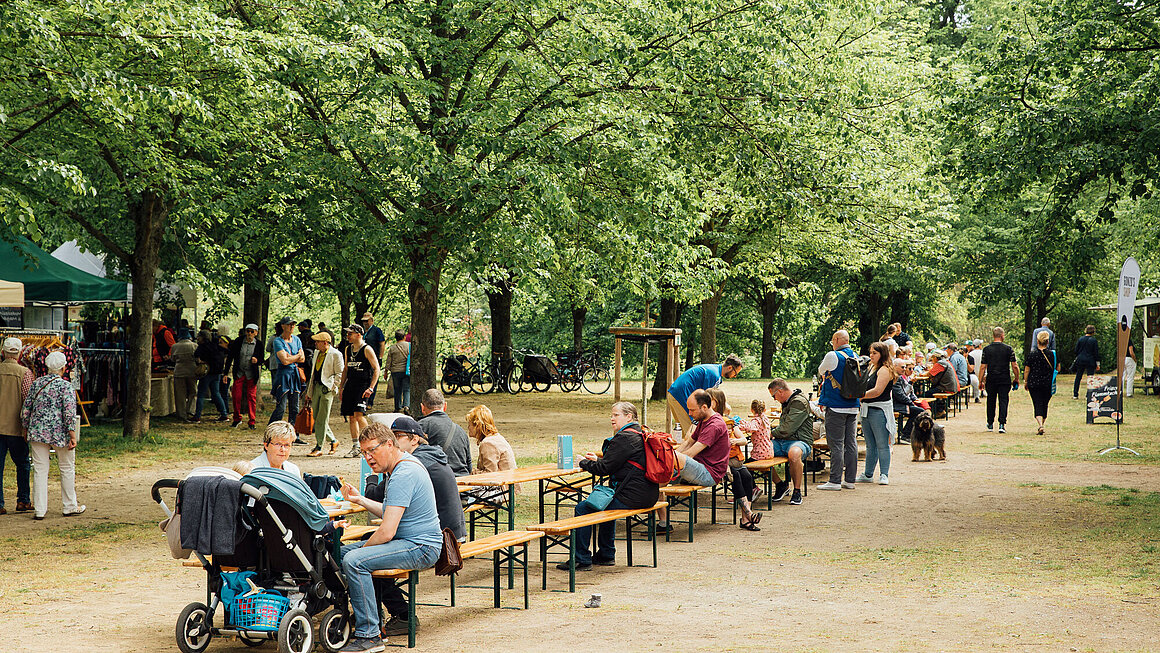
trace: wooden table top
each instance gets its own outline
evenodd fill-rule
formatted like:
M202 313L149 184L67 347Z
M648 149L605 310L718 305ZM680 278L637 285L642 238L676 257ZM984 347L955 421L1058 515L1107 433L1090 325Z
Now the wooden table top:
M322 500L321 503L331 519L367 511L364 507L347 501L333 502L329 500Z
M504 486L521 483L543 480L556 477L582 473L580 468L559 469L556 463L545 463L540 465L493 472L488 472L459 477L455 480L458 485L473 486Z

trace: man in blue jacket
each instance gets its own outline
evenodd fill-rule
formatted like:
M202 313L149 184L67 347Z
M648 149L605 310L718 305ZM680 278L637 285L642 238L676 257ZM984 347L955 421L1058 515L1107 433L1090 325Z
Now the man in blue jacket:
M859 400L842 397L840 390L842 377L847 359L856 357L849 345L849 333L845 330L837 330L832 337L832 351L827 353L818 369L818 376L820 380L820 393L819 404L825 408L824 424L826 439L831 456L829 481L818 486L820 490L854 490L858 453L856 438L857 420L860 404Z
M722 364L702 364L691 367L678 377L669 388L667 397L668 407L681 426L684 433L688 433L693 426L687 407L688 398L697 390L706 390L717 387L721 384L722 380L735 378L744 365L738 356L730 354Z

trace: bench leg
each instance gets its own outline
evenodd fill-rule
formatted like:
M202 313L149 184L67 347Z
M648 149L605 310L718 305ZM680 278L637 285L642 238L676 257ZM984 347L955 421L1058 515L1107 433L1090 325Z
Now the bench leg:
M542 590L546 591L547 587L547 536L539 538L540 542L540 555L542 563Z
M657 568L657 538L655 537L656 519L656 511L654 511L649 513L649 525L648 523L649 532L653 534L651 538L652 542L653 564L653 568Z
M528 571L528 543L524 541L522 548L523 577L524 601L524 609L526 610L530 608L529 594Z
M626 544L627 566L632 568L632 540L633 538L632 517L626 517ZM611 523L615 529L615 520Z
M574 529L569 534L569 549L568 553L569 559L569 592L574 593L576 584L576 561L575 557L576 541L576 534Z
M453 573L450 576L450 607L456 607L456 582L457 574Z
M408 576L408 604L409 609L408 630L408 648L414 648L416 644L417 618L417 593L418 571L412 570Z
M694 491L691 495L691 507L688 522L688 539L689 543L693 543L693 527L699 511L698 500L698 496L699 492Z

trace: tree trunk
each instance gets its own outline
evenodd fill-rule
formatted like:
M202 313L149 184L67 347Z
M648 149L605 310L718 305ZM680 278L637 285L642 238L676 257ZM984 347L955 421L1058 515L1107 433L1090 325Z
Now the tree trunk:
M1022 340L1023 345L1021 349L1010 342L1007 343L1015 348L1017 352L1024 354L1030 349L1032 341L1032 336L1034 329L1038 327L1040 318L1038 315L1039 305L1037 298L1033 297L1030 293L1025 294L1024 309L1024 332Z
M668 374L668 369L667 347L663 345L658 347L657 358L657 369L654 383L651 393L651 400L663 400L667 391L666 379ZM676 328L679 323L682 305L674 299L662 296L660 306L660 315L659 328Z
M773 291L767 290L763 295L761 304L762 320L761 364L761 378L772 378L772 360L774 352L774 323L777 312L784 301L779 294Z
M890 322L900 324L903 331L907 330L911 310L910 305L910 290L899 290L890 293L887 300L890 310Z
M269 330L269 313L270 295L268 287L261 293L262 302L259 325L259 335L263 343L270 334Z
M583 337L584 329L588 307L581 307L573 306L571 311L572 319L573 351L580 352L584 350Z
M351 324L351 301L348 294L340 291L337 295L340 311L340 321L341 323L336 331L336 333Z
M512 349L511 313L513 289L510 275L498 280L493 281L494 287L485 291L491 316L492 330L492 341L491 346L493 359L510 357Z
M242 319L243 325L252 323L258 325L260 333L264 333L265 311L266 302L265 281L266 272L264 268L258 268L253 275L245 277L243 283L243 306Z
M701 344L700 351L701 363L715 363L718 359L716 340L716 323L719 304L723 293L724 283L717 287L712 295L701 302L701 322L700 326L701 338Z
M135 206L130 207L130 216L135 228L135 244L131 260L122 262L130 269L134 289L129 326L130 341L127 384L123 423L123 436L139 439L150 429L153 299L160 256L160 248L168 215L168 206L156 193L145 191Z
M426 390L436 387L436 369L437 357L436 346L438 315L439 289L441 270L441 263L436 263L425 271L413 262L412 278L408 286L413 330L411 345L411 414L421 415L419 405L423 394Z

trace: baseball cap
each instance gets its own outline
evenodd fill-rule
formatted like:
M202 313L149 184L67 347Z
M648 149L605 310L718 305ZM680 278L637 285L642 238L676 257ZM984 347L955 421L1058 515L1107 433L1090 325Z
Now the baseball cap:
M3 342L3 351L9 353L18 353L22 347L22 341L14 337L8 337Z
M278 321L277 325L280 326L292 324L296 324L297 322L296 320L288 316L285 316Z
M391 427L392 431L400 432L410 434L422 438L426 438L425 434L422 430L418 422L411 417L407 416L400 416L392 423Z
M313 323L311 319L307 318L302 321L299 325L300 326L308 328L312 328Z
M313 335L312 338L315 341L324 341L330 344L331 340L330 334L326 332L320 332Z
M258 331L259 329L258 325L253 323L248 323L250 324L246 324L244 328L247 330L251 330Z
M372 314L368 311L363 314L359 321L364 321L373 319Z
M363 335L365 332L362 326L355 324L351 324L353 325L348 326L345 330L349 332L354 332Z

